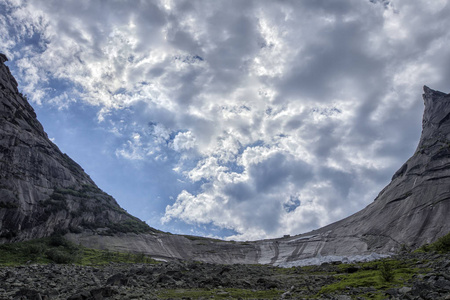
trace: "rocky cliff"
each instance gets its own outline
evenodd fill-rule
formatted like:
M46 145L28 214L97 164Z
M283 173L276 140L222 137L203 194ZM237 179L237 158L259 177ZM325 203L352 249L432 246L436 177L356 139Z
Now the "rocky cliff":
M416 152L394 175L391 182L368 207L349 217L320 229L301 235L277 239L251 242L227 242L202 238L167 234L153 229L121 209L114 199L100 190L78 164L62 153L48 138L26 98L19 93L16 82L5 64L6 57L0 54L0 242L8 242L48 236L56 232L63 233L71 240L89 247L122 251L140 252L167 259L183 259L222 263L255 263L288 266L319 263L325 261L370 259L393 253L404 247L414 248L433 241L450 231L450 118L450 95L424 88L425 109L422 135Z
M62 233L69 232L80 232L88 228L107 232L128 231L147 232L152 230L142 222L126 213L116 202L112 197L101 191L77 163L60 151L56 145L49 140L27 99L18 91L17 83L4 63L7 59L5 55L0 54L0 242L15 241L48 236L58 231Z
M316 264L326 261L346 261L372 259L395 253L404 248L416 248L424 244L432 242L450 231L450 94L434 91L425 86L423 96L425 107L423 119L423 129L417 151L394 175L390 184L380 192L375 201L361 211L347 218L314 231L296 236L278 239L257 241L249 243L229 243L213 241L205 241L194 238L187 239L180 236L169 236L160 234L132 236L128 235L112 236L103 239L90 235L71 235L74 240L90 246L111 247L116 250L133 249L162 256L166 253L169 257L190 258L211 262L232 263L256 263L289 266Z
M229 243L176 236L169 236L160 234L132 236L128 235L103 237L83 234L70 236L75 240L87 245L122 250L131 249L164 257L191 258L210 262L233 263L256 263L289 266L316 264L326 261L346 261L372 259L398 252L402 248L416 248L423 244L432 242L450 231L450 135L450 94L446 94L424 87L423 97L425 106L422 135L416 152L394 175L390 184L382 190L374 202L361 211L345 219L308 233L291 237L247 243Z

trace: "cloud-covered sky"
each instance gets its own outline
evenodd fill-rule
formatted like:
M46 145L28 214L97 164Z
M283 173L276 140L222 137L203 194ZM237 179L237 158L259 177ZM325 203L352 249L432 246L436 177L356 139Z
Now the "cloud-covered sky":
M444 92L450 92L450 3L446 0L314 0L292 1L175 0L133 1L40 1L0 0L0 50L9 57L8 63L23 93L27 95L49 135L60 148L81 164L102 189L114 196L120 205L152 226L167 231L242 240L260 239L302 233L325 225L354 213L370 203L404 161L413 154L420 135L423 106L421 95L424 84Z

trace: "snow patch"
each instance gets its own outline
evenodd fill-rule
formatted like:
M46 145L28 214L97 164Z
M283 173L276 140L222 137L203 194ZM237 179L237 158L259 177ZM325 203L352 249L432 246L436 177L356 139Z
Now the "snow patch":
M370 253L372 254L364 255L340 256L336 256L332 255L328 256L319 256L312 258L297 260L298 261L283 262L276 265L279 267L288 268L292 267L314 265L320 265L323 263L341 262L343 263L364 262L376 260L388 257L391 255L386 254Z

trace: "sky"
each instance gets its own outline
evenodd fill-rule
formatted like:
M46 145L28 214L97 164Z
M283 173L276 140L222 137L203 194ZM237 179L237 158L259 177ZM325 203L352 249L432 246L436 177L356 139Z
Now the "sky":
M340 0L260 1L242 0L66 1L0 0L0 51L9 57L8 65L19 84L19 90L28 97L48 135L61 150L77 161L99 186L114 197L123 208L159 230L234 240L254 240L304 233L351 215L371 203L397 170L414 152L420 136L423 109L422 86L450 93L450 0Z

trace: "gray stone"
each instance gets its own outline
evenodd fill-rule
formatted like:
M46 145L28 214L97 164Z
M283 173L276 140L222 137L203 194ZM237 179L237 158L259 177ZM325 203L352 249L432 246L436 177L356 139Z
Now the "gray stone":
M410 287L403 287L399 289L399 292L402 294L406 294L410 292L411 292L412 288Z
M234 263L258 263L288 266L315 264L326 262L372 259L391 254L406 248L415 248L423 244L432 242L450 230L450 222L448 218L450 211L450 193L447 188L450 182L450 95L434 91L425 86L423 98L425 105L422 135L415 153L394 175L390 184L380 192L374 202L361 211L347 218L317 230L301 235L277 239L234 244L212 241L206 245L203 240L187 239L181 236L159 234L132 236L128 235L107 237L105 238L88 234L70 235L70 238L87 246L101 245L118 249L131 249L161 257L189 258L209 262Z
M425 105L422 134L416 152L393 176L390 184L380 192L374 202L359 212L347 218L314 231L300 235L252 242L229 242L161 233L149 227L120 208L114 199L100 190L82 168L49 140L33 109L25 97L19 93L16 81L5 64L6 56L0 54L0 243L19 241L48 236L57 233L66 233L67 238L88 247L147 254L163 260L180 259L195 260L212 263L223 263L266 264L292 266L330 262L372 259L408 248L415 248L423 244L432 242L450 230L450 193L448 189L450 182L450 95L424 87L423 97ZM140 224L145 233L127 232L120 224L125 221Z
M2 53L0 67L0 243L18 241L49 236L56 232L64 233L70 230L80 232L87 230L100 232L114 227L116 231L125 230L120 227L120 222L127 221L138 222L150 232L151 228L126 213L116 202L112 197L101 191L79 165L59 150L55 144L49 140L33 109L25 97L17 90L17 83L4 63L7 59Z
M129 284L129 279L125 274L119 273L114 275L109 278L108 279L106 283L108 285L112 285L116 286L127 285Z

